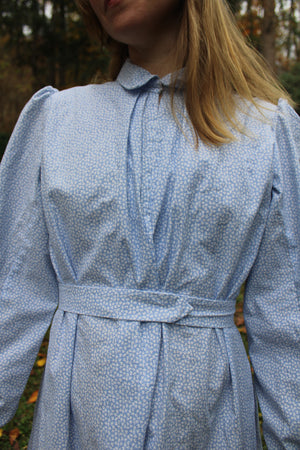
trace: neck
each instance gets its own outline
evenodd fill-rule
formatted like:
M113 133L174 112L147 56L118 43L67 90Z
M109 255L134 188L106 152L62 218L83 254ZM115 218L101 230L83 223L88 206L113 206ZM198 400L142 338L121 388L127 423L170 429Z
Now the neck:
M147 70L152 74L157 75L161 78L166 75L180 68L176 66L175 48L176 38L174 35L170 35L165 39L158 39L155 41L152 40L148 45L138 46L134 46L128 45L128 52L130 60L135 64Z
M174 64L174 60L170 61L168 57L164 58L165 57L156 58L151 55L146 56L144 52L135 51L133 50L129 50L129 57L131 62L147 70L152 74L157 75L161 78L170 73L176 71L176 65Z

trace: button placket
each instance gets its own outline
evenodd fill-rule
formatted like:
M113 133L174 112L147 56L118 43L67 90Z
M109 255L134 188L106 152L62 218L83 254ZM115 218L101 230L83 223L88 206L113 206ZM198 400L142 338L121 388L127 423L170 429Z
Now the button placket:
M148 96L144 119L143 159L143 187L142 198L144 210L144 215L145 223L149 233L151 232L151 222L153 187L154 180L153 179L153 171L156 170L157 162L157 148L160 144L163 138L163 131L161 127L161 117L159 105L159 101L160 87L156 87L151 89Z

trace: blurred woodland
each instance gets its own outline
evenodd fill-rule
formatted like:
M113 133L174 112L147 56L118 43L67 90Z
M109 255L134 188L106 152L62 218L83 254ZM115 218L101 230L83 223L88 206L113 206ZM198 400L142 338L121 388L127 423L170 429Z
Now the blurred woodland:
M1 99L0 118L0 144L10 134L20 112L25 103L36 90L50 84L60 89L88 83L97 72L106 72L109 60L109 53L89 40L83 24L77 12L74 0L0 0L0 95ZM257 49L263 53L297 103L300 103L300 0L230 0L230 5L243 32Z

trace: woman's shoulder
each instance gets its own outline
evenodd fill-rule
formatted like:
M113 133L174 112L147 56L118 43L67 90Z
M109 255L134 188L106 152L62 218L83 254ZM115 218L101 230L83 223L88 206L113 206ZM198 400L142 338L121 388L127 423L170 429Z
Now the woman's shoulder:
M93 100L101 98L109 98L120 95L119 91L120 87L119 83L113 81L99 84L88 84L84 86L77 86L66 89L60 91L56 90L54 97L54 101L60 101L77 102L88 103Z
M26 127L29 122L31 124L36 122L41 123L53 124L56 126L66 124L70 124L87 118L96 117L101 120L114 114L115 110L114 106L117 102L122 101L122 92L120 92L120 85L116 82L108 82L101 84L91 84L84 86L77 86L62 90L59 90L51 86L47 86L39 90L32 96L23 109L18 121Z
M96 102L109 102L115 97L120 97L120 85L115 82L107 82L102 84L90 84L83 86L77 86L69 88L63 90L59 90L51 86L44 87L36 92L31 98L25 107L25 111L29 109L33 109L45 107L47 109L55 109L55 106L75 107L80 108L86 105L90 105Z
M266 137L275 138L280 128L284 133L289 127L295 127L295 132L300 126L300 118L296 112L286 99L280 98L277 104L270 103L260 99L254 99L254 102L237 100L237 122L241 124L246 134L259 137Z
M273 127L275 131L280 133L280 130L286 130L286 131L290 130L291 133L295 135L298 146L300 145L300 117L290 104L284 99L280 99L277 106L274 116L273 123Z

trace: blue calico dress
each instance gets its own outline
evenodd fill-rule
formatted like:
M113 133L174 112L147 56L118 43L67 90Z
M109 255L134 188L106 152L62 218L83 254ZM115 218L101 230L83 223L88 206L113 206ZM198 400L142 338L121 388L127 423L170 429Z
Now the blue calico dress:
M283 99L275 106L266 104L262 114L244 101L238 117L247 134L235 132L236 140L219 148L201 143L196 150L186 115L182 89L177 88L175 100L178 122L173 119L170 103L170 75L160 79L127 60L115 82L74 88L60 92L48 86L35 94L21 114L2 162L0 176L0 221L0 427L13 417L44 335L52 321L47 362L36 408L29 448L35 450L87 449L120 450L252 450L261 448L256 398L263 414L265 440L271 449L300 449L300 204L300 119ZM240 335L233 321L236 296L245 281L245 318L254 373L254 382Z

